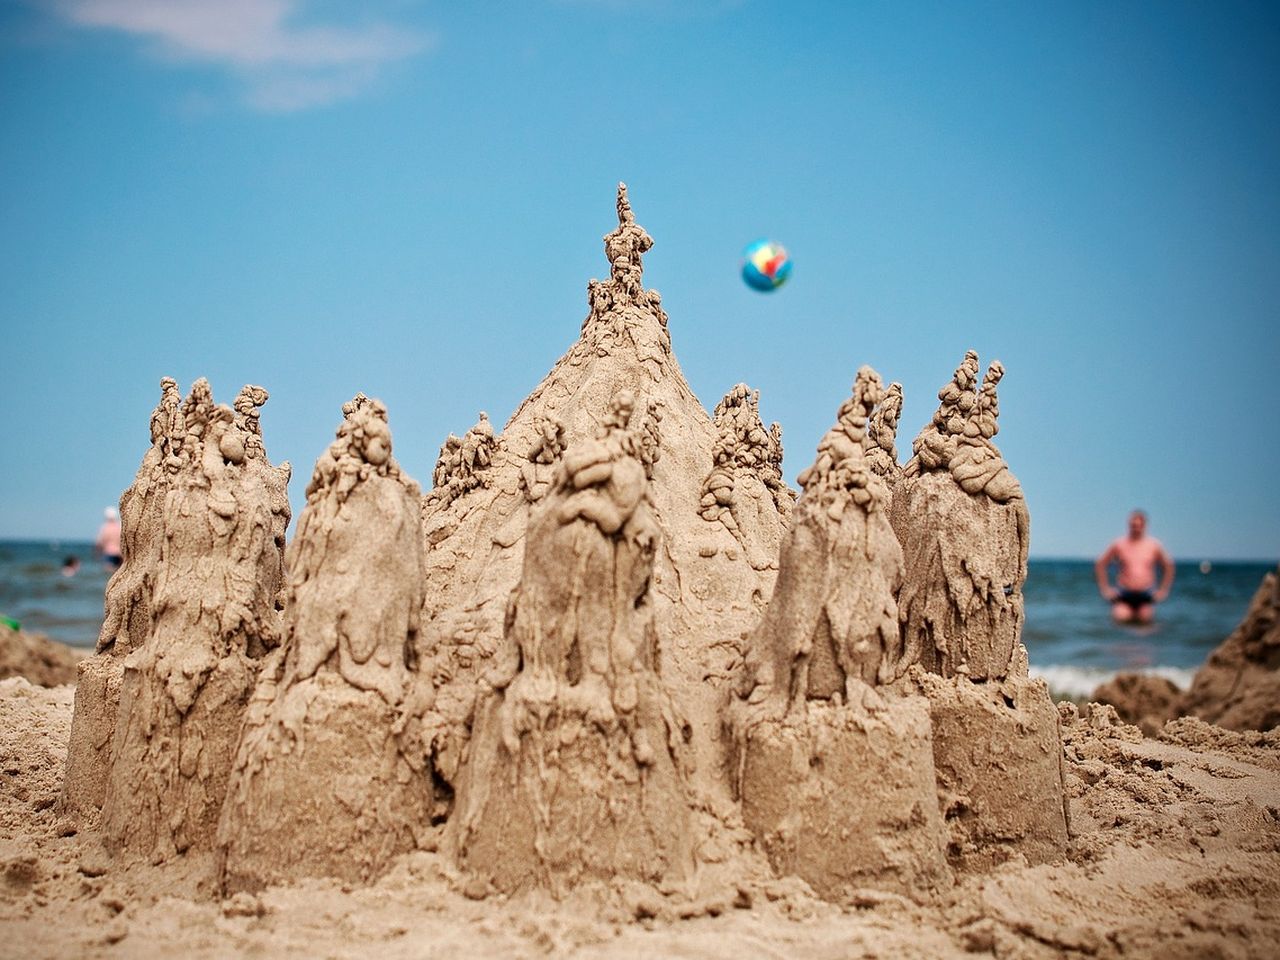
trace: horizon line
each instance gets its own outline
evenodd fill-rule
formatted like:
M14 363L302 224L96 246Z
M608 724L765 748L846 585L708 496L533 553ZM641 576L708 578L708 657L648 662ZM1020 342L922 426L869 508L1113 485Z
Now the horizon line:
M1280 556L1267 558L1253 557L1223 557L1203 556L1193 557L1174 558L1175 563L1197 564L1207 561L1213 564L1239 564L1272 565L1280 564ZM46 536L42 537L7 536L0 535L0 544L43 544L90 545L94 542L92 538ZM1048 562L1061 561L1094 563L1098 557L1086 555L1038 554L1032 553L1028 555L1028 561Z

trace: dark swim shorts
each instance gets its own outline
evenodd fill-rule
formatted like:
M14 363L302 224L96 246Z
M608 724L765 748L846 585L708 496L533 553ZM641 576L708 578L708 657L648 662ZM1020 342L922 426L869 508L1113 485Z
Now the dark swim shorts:
M114 568L119 568L122 564L122 556L118 555L105 555L104 560Z
M1113 603L1123 603L1136 609L1144 606L1151 605L1154 601L1153 595L1151 591L1138 591L1125 589L1120 591L1119 595L1112 600Z

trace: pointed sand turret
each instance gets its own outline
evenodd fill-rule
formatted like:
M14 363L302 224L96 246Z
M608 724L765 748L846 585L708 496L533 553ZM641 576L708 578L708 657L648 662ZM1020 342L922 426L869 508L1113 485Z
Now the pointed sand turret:
M422 650L432 663L423 675L434 677L427 728L434 725L433 762L445 781L455 776L474 703L486 672L508 673L515 651L503 641L506 604L520 576L531 507L544 493L563 450L594 437L613 399L626 390L661 421L662 448L651 438L644 454L655 523L662 533L650 594L655 613L657 667L690 722L689 732L706 788L714 789L713 769L722 757L718 716L743 661L743 640L771 591L789 494L778 476L773 493L761 482L750 509L751 521L736 533L702 515L704 484L714 467L719 430L686 382L672 349L667 315L657 291L644 289L642 257L654 241L636 221L624 184L618 186L617 227L603 238L610 278L588 283L589 308L578 339L514 413L492 445L483 480L453 497L432 491L424 499L423 517L427 567ZM442 452L442 481L450 483L452 453ZM778 431L769 435L780 460Z
M753 668L729 713L728 731L735 745L735 784L745 819L778 872L800 875L822 896L843 902L859 887L882 888L914 896L943 888L950 879L943 855L943 824L937 806L928 702L899 681L912 664L903 658L895 597L902 581L903 555L888 520L889 486L870 466L864 450L869 415L884 395L878 373L865 365L858 371L852 392L819 445L815 462L799 476L803 491L782 544L778 582L765 614L751 635Z
M229 892L302 876L335 876L351 882L377 877L397 855L412 850L431 820L432 784L401 747L407 731L397 723L416 663L412 655L422 600L419 489L394 460L386 407L360 394L347 405L334 442L315 464L297 534L289 548L289 577L281 646L264 665L245 716L218 831L222 887Z
M926 668L913 676L930 702L938 785L949 835L948 856L957 868L982 867L1016 854L1034 862L1059 856L1066 846L1068 821L1058 714L1043 681L1028 679L1026 650L1020 642L1030 520L1020 486L992 441L997 429L997 386L1005 372L999 361L992 363L980 384L978 355L970 350L940 394L938 411L913 444L914 454L894 492L893 526L903 548L906 570L899 606L906 655Z

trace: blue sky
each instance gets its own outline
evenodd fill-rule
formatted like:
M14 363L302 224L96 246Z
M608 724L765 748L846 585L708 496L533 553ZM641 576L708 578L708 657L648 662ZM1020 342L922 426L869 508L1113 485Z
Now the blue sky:
M607 273L599 238L613 226L613 186L626 179L638 217L655 238L645 280L662 291L679 360L706 407L740 379L762 390L762 414L783 424L789 476L805 467L862 362L905 384L901 447L908 448L966 347L1006 363L999 442L1029 498L1035 556L1092 555L1121 530L1129 507L1146 507L1156 533L1183 559L1280 555L1280 14L1274 6L1190 3L833 4L560 2L449 4L393 0L355 5L309 0L12 0L0 3L0 305L12 453L0 477L0 537L87 537L138 467L160 376L208 377L224 403L247 381L272 391L262 420L271 457L294 462L294 507L347 399L359 389L388 402L399 461L425 484L444 434L466 430L482 408L500 423L578 334L587 279ZM789 285L771 296L752 293L736 275L741 247L764 234L787 244L796 264Z

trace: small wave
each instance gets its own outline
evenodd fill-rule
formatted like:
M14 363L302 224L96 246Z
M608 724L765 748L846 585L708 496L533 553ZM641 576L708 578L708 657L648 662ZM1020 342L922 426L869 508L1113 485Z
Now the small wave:
M1195 673L1195 669L1167 666L1160 666L1141 669L1120 670L1095 667L1050 664L1042 667L1031 666L1031 675L1045 680L1055 697L1074 699L1087 699L1097 687L1121 673L1140 673L1161 677L1170 681L1183 690L1189 687Z

